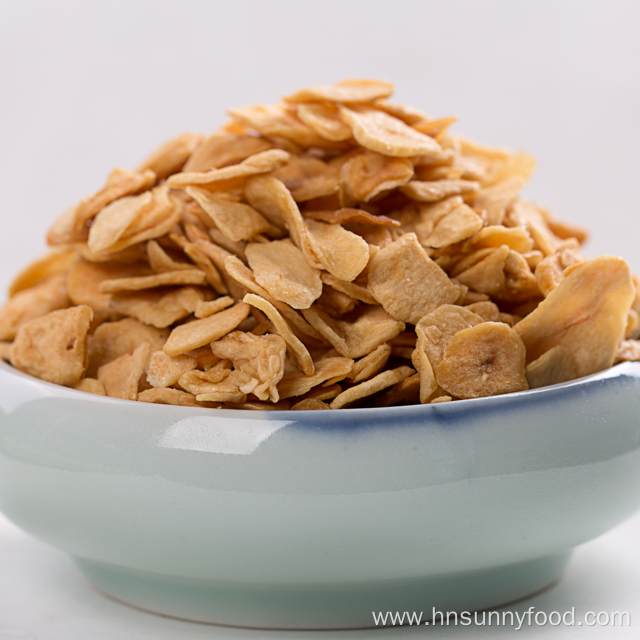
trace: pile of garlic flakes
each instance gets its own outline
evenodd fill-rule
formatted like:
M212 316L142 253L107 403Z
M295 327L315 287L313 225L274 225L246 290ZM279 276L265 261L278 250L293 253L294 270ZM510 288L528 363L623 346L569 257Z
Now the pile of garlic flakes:
M640 360L640 300L625 261L608 255L585 261L579 249L587 234L518 196L535 166L528 154L485 147L448 132L455 118L433 119L417 109L387 101L394 87L379 81L353 80L301 90L275 105L230 109L231 121L208 137L187 133L161 146L136 170L114 169L102 190L80 202L57 220L47 237L52 252L23 271L11 286L9 302L0 311L0 356L20 370L50 382L117 398L175 405L257 409L323 409L439 402L509 393L571 380L606 368L621 360Z

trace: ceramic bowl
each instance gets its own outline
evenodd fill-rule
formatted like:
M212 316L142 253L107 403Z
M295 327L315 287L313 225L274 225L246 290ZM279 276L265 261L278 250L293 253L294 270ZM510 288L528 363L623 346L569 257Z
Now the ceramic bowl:
M372 611L414 611L468 611L502 604L539 590L557 579L573 547L600 535L634 513L640 505L640 365L627 363L587 378L557 386L496 397L434 405L307 412L256 412L176 407L129 402L87 394L42 382L0 363L0 509L19 526L40 539L71 554L91 582L107 594L145 609L192 620L266 628L344 628L374 626Z

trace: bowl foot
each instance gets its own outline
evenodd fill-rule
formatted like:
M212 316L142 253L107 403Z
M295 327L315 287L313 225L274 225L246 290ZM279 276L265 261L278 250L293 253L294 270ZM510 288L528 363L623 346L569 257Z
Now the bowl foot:
M433 611L471 612L504 604L522 598L546 587L558 578L568 559L570 552L526 562L478 571L433 577L364 583L313 585L258 585L226 583L177 577L136 570L75 557L76 563L93 584L108 595L132 605L157 613L188 620L234 626L279 629L338 629L376 627L373 612L422 613L421 625L432 619Z

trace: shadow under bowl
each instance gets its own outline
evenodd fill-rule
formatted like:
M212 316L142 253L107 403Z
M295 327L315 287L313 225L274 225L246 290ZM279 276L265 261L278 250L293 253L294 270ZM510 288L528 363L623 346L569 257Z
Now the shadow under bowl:
M431 405L333 411L263 412L178 407L129 402L84 393L42 382L0 362L0 510L28 533L72 555L80 568L99 589L123 601L159 613L197 621L262 628L334 629L376 626L372 612L422 611L427 621L432 611L470 611L500 605L538 591L557 579L572 549L614 527L640 508L640 364L625 363L595 375L561 385L495 397Z

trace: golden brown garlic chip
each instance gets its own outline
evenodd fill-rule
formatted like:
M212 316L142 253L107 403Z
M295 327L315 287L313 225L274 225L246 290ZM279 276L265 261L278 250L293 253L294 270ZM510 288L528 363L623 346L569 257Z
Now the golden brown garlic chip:
M228 256L225 262L225 266L230 276L240 283L248 290L263 298L279 312L295 330L297 335L302 335L322 340L322 336L302 318L299 314L286 304L272 298L265 289L255 282L252 272L239 260L234 256Z
M65 274L56 274L43 282L15 294L4 307L0 308L0 340L13 340L19 327L28 321L56 310L69 306L70 302L67 291Z
M339 172L337 168L317 158L309 157L292 157L288 164L273 173L273 177L279 179L290 190L291 194L298 203L335 194L338 190Z
M535 277L538 285L541 292L546 296L560 283L564 276L564 270L570 266L585 261L580 253L578 241L574 238L570 238L569 240L563 241L561 245L557 248L556 252L542 259L537 265L535 269Z
M33 262L19 273L13 280L8 291L9 297L12 297L21 291L32 288L46 281L52 276L63 273L68 273L78 258L77 254L73 248L67 248L63 247L54 249L45 256Z
M252 305L264 313L277 331L287 344L296 360L299 368L307 375L313 375L314 371L314 363L306 347L295 335L285 320L274 306L269 301L254 294L248 294L243 298L244 302Z
M233 305L235 301L231 296L224 296L214 300L208 301L199 300L195 308L195 316L200 319L208 317L220 311Z
M329 146L325 140L298 118L296 108L289 105L275 104L271 105L246 107L228 109L229 115L237 121L257 131L267 138L280 143L284 141L295 144L296 151L298 146L304 148Z
M86 338L93 315L91 308L87 306L78 306L67 309L54 311L33 319L21 325L17 332L10 351L11 364L18 369L47 381L66 386L74 387L81 379L85 370L86 348Z
M144 241L165 235L180 220L180 211L170 197L166 186L162 185L139 196L127 196L113 202L98 213L89 231L88 242L89 249L95 253L112 254Z
M115 293L125 291L141 291L147 289L172 285L201 285L206 283L206 275L198 269L185 270L181 270L140 277L122 278L102 281L98 286L99 293Z
M338 107L334 105L319 103L309 103L307 104L300 104L297 108L297 114L299 119L324 139L336 142L344 141L350 139L352 135L351 129L341 120Z
M203 319L195 320L174 328L163 348L165 353L170 356L176 356L218 340L235 329L249 314L250 306L240 301L235 306Z
M181 170L191 155L202 142L203 136L199 134L185 133L163 144L151 154L147 158L138 168L138 173L150 169L156 174L158 180L162 180L175 173Z
M256 379L244 372L239 370L233 370L221 381L213 385L211 390L204 393L199 393L195 398L200 402L222 402L245 403L247 399L247 394L252 393L258 383Z
M376 405L382 407L409 403L414 404L419 403L420 385L420 374L414 374L395 384L387 391L379 396L376 400Z
M381 98L385 98L392 94L394 89L392 84L375 80L352 79L339 82L333 85L324 85L303 89L283 99L285 102L294 103L325 102L348 103L368 103Z
M77 242L81 242L87 238L89 229L87 223L109 204L125 196L143 192L150 188L156 180L156 176L153 171L147 170L140 173L117 168L108 177L105 187L92 196L81 201L77 206L66 211L54 224L47 236L47 242L52 246Z
M104 387L107 396L127 400L137 400L139 382L145 370L151 348L149 342L144 342L137 347L132 354L125 354L98 369L98 379Z
M483 221L471 208L464 204L460 204L435 222L433 229L429 234L419 238L421 244L426 247L439 248L445 247L462 241L473 236L481 230L483 226Z
M106 280L113 280L148 273L148 268L142 263L92 263L84 261L78 261L71 268L68 274L67 285L67 292L71 301L75 305L85 304L91 307L96 312L106 316L113 315L113 310L110 306L112 296L108 293L100 293L99 288L100 283Z
M172 357L167 355L161 350L156 350L151 355L147 367L147 381L152 387L159 388L169 387L177 383L182 375L194 369L198 366L198 362L195 358L185 354Z
M232 370L231 362L227 360L221 361L218 358L218 363L206 371L192 370L185 373L179 378L178 382L181 387L189 392L197 395L216 391L217 385L231 374Z
M169 334L167 329L158 329L144 324L133 318L126 318L119 321L102 323L89 338L87 347L88 357L87 377L96 377L99 368L123 355L132 353L142 342L148 342L151 346L151 351L156 351L163 348Z
M341 107L340 112L343 119L352 129L355 138L359 144L368 149L386 156L408 157L442 152L440 145L432 138L417 131L398 119L382 111L370 108L352 108Z
M205 172L184 173L172 175L167 182L170 187L183 188L191 185L205 188L211 191L228 190L239 188L252 176L273 171L284 165L289 160L289 155L285 150L271 149L251 156L238 164Z
M269 335L255 336L238 330L211 344L212 352L220 358L232 360L234 368L251 376L257 383L252 392L258 399L265 401L278 402L279 398L277 386L284 374L286 343L279 335Z
M274 231L272 225L257 211L247 204L230 200L221 195L209 192L204 189L193 187L187 187L186 192L196 200L213 221L217 227L230 241L237 242L250 239L258 234Z
M262 286L276 299L289 305L295 309L308 308L322 294L322 284L319 271L308 265L301 250L288 239L264 244L254 243L248 244L246 248L247 259L257 282Z
M379 346L373 351L356 362L349 376L351 382L358 383L368 379L378 374L385 366L391 354L391 346L385 343Z
M257 136L244 133L235 133L227 131L217 131L203 141L194 152L183 167L183 171L187 173L198 173L205 172L241 162L248 158L271 148L272 144L266 140Z
M527 347L527 359L530 363L555 346L563 346L572 354L576 368L576 376L580 377L600 371L613 365L617 348L624 335L629 309L634 297L634 290L628 266L622 259L610 256L602 256L572 266L565 270L565 277L533 311L513 327Z
M291 406L291 410L329 410L330 408L326 403L316 399L312 398L306 398Z
M538 358L526 365L525 372L529 387L532 389L564 382L572 380L578 377L576 368L572 354L567 348L559 345L550 349Z
M111 309L118 313L135 318L146 324L159 328L169 327L177 321L190 315L203 300L204 296L201 290L190 287L186 287L169 291L159 289L148 291L114 293L110 303Z
M488 225L501 225L504 219L507 208L517 197L519 193L526 183L526 179L521 176L514 176L492 186L485 187L477 192L474 196L473 201L473 207L486 211L487 221Z
M446 274L427 254L418 242L415 234L410 233L404 235L398 240L378 252L373 258L369 269L368 288L374 297L394 319L415 324L425 315L441 305L455 302L459 296L459 289L451 282Z
M421 202L437 202L449 197L472 192L477 191L479 187L479 183L471 181L459 179L442 179L427 182L421 181L412 181L399 189L401 191L414 200Z
M322 281L336 290L367 304L374 305L378 304L376 300L366 288L355 283L342 280L328 273L322 272L321 277Z
M305 394L318 385L323 383L336 377L346 377L352 369L354 363L352 359L341 357L326 357L315 362L315 371L312 375L308 376L302 372L289 373L284 375L278 386L280 398L288 398Z
M533 247L533 241L526 228L520 227L506 227L502 225L491 225L483 228L474 236L469 240L468 249L498 248L504 245L522 254L526 254L532 251Z
M330 405L330 409L338 409L353 404L358 401L374 394L388 387L392 386L414 374L414 370L410 367L403 366L396 369L384 371L373 378L350 388L344 391L333 400Z
M162 388L146 389L137 395L137 401L143 402L168 405L193 407L200 406L193 395L176 389Z
M391 158L369 151L354 156L343 165L340 176L340 181L342 198L345 203L368 202L383 192L406 184L413 175L413 163L407 158Z
M496 395L528 389L525 373L525 346L516 332L505 324L486 322L457 332L451 339L444 351L442 360L435 370L436 379L439 385L453 396L464 399Z
M308 322L342 355L349 358L357 358L366 355L383 343L393 338L402 332L405 327L404 323L395 320L379 307L365 307L356 320L350 321L334 319L313 305L310 309L303 310L303 314Z
M93 378L84 378L76 385L74 389L88 393L92 393L96 395L106 396L106 392L104 387L102 383L98 380Z
M386 216L380 215L373 215L361 209L342 208L335 211L313 210L304 211L304 217L313 219L332 224L341 224L373 226L400 226L400 222Z
M622 340L616 352L615 363L629 361L640 361L640 341L636 340Z

